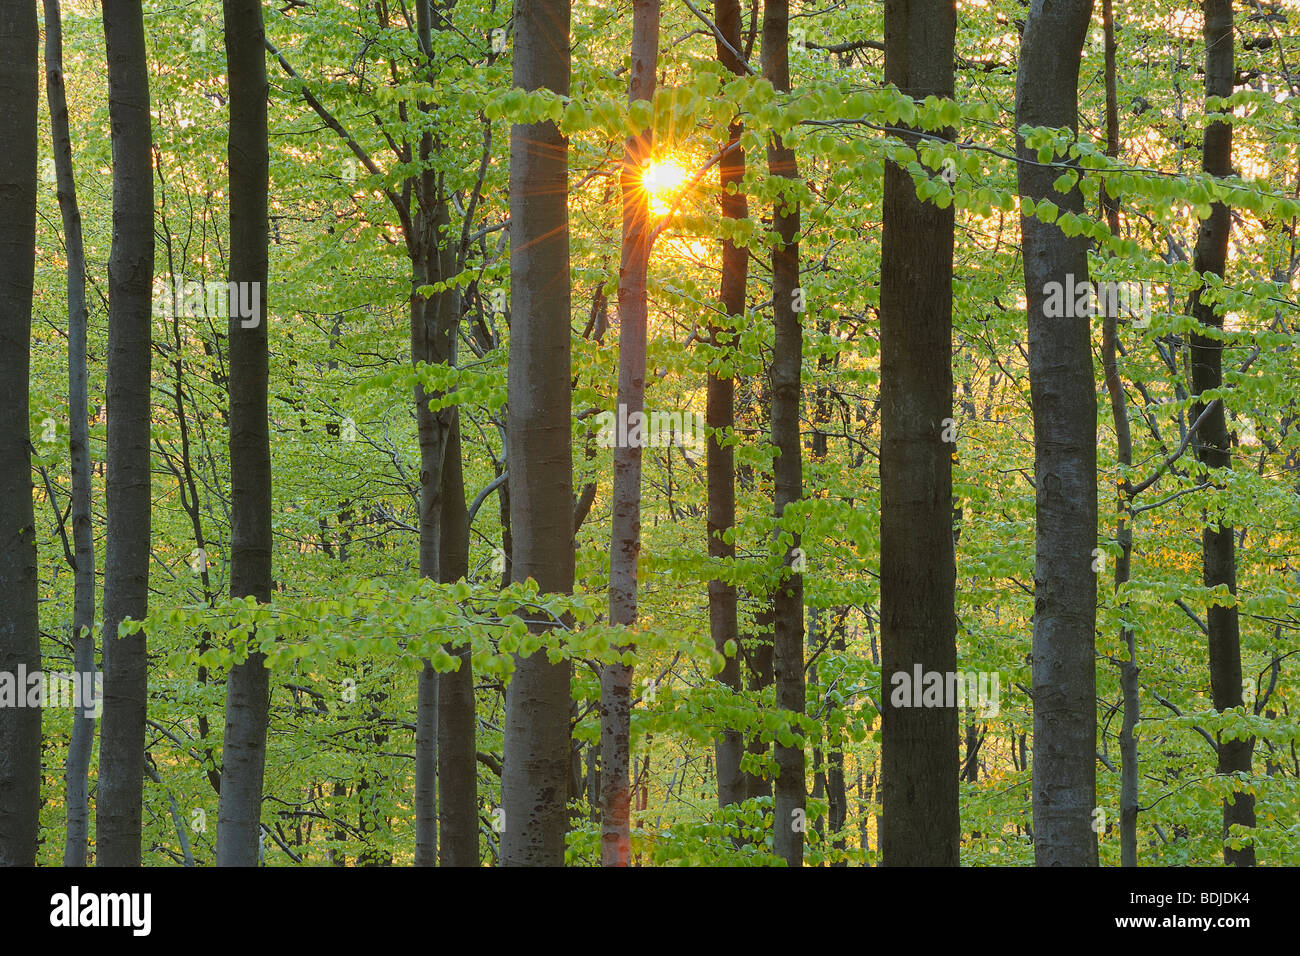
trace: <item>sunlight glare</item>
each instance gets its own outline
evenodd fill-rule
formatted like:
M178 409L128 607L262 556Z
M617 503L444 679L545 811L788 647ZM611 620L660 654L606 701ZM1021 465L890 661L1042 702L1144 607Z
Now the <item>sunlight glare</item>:
M670 211L674 198L688 179L688 174L682 166L670 160L657 160L647 164L642 173L642 185L648 194L651 212L656 216L664 216Z

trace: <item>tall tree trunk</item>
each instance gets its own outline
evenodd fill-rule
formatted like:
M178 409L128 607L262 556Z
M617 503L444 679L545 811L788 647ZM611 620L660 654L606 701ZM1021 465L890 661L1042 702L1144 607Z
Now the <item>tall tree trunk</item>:
M474 867L479 865L475 703L471 651L468 644L455 646L448 644L445 650L461 662L457 670L438 675L438 749L439 816L441 832L439 859L442 866ZM453 407L443 471L442 529L440 563L441 578L446 583L467 578L469 558L469 523L463 483L460 423L457 409ZM446 294L459 308L459 296L452 291ZM453 345L455 332L451 332L450 339Z
M437 860L438 846L438 790L437 767L439 758L438 675L427 658L417 679L415 778L416 841L414 861L415 866L434 866Z
M228 321L231 497L231 597L270 602L272 586L272 487L267 396L269 365L267 321L269 147L267 125L268 84L265 61L265 39L260 0L223 0L230 106L229 159L230 193L230 259L231 307ZM216 861L219 866L256 866L258 862L262 796L270 697L269 677L264 654L256 652L232 668L228 674ZM235 308L236 300L258 303L254 315L246 318Z
M774 320L774 347L770 373L772 388L771 439L778 453L774 468L774 513L778 522L802 494L802 449L800 433L803 291L800 287L798 235L801 221L796 189L798 169L795 155L774 132L767 151L769 174L788 181L777 200L772 219L778 241L772 251ZM791 533L784 554L782 574L773 596L773 652L777 708L796 714L805 713L803 594L802 575L796 566L801 543L799 533ZM802 866L806 810L805 758L801 730L794 745L775 744L776 772L774 810L774 851L792 867ZM789 0L767 0L764 6L762 46L762 74L778 92L789 92ZM777 547L788 535L778 532Z
M886 866L957 866L960 838L958 799L959 716L956 706L921 707L915 686L902 707L894 703L895 679L913 680L916 668L946 676L956 671L955 568L953 530L952 447L942 439L952 414L952 268L954 212L918 198L910 172L892 163L885 170L881 278L881 487L882 859ZM956 8L952 0L888 0L885 25L885 80L915 99L952 96ZM903 140L914 147L920 137L908 131Z
M432 273L439 267L437 208L437 174L432 167L433 134L425 129L419 143L420 172L413 180L417 206L413 218L413 234L406 238L412 269L409 309L412 365L432 364L438 361L439 337L435 325L437 300L419 291L436 280ZM420 463L419 520L419 570L422 577L440 581L440 544L443 488L442 471L446 448L441 416L430 408L430 401L438 397L417 381L414 390ZM437 859L438 674L426 659L417 684L416 725L416 866L433 866ZM415 0L417 43L430 73L432 69L431 0Z
M439 397L417 382L414 388L420 461L419 525L419 563L421 577L441 581L440 564L443 503L443 470L447 444L442 415L430 409L430 401ZM417 787L416 791L417 817L416 865L434 865L437 857L437 814L436 797L438 676L427 660L418 681L416 726L423 729L417 736L416 763ZM429 270L437 261L437 251L427 247L437 242L433 214L422 194L437 188L432 170L427 170L420 191L422 198L415 216L416 236L412 244L412 270L410 308L412 364L434 364L440 361L435 302L416 290L435 281ZM421 144L422 162L429 163L431 139L426 133ZM428 4L419 4L416 9L425 9Z
M828 754L827 783L828 821L833 847L842 857L832 862L831 867L847 867L848 861L842 855L847 848L845 829L847 822L848 801L846 789L844 753L841 742L833 742ZM832 649L842 655L846 649L842 622L836 627L832 641Z
M619 346L618 417L629 422L644 411L647 320L647 274L650 245L649 201L641 178L643 165L649 161L652 145L650 130L627 138L621 173L622 217L622 247L618 296ZM632 667L619 662L605 663L601 678L601 779L602 863L607 866L628 866L630 831L630 722ZM642 446L637 440L618 441L613 451L614 465L610 567L610 625L633 625L637 616L637 570L640 540ZM660 0L633 0L633 29L628 101L649 100L653 97L658 52Z
M828 823L832 845L839 858L832 861L832 867L846 867L848 862L843 855L847 845L843 831L847 818L847 797L844 774L844 755L842 738L833 736L828 741L825 775ZM833 375L838 362L838 355L832 357L822 353L817 362L819 377L814 410L811 462L817 471L815 480L821 480L820 470L824 468L828 451L827 427L831 420L832 411L830 387L825 382ZM840 607L831 612L832 623L823 643L840 656L846 651L844 629L848 608ZM829 336L832 330L829 318L822 318L819 330L823 336ZM829 712L835 706L828 696L821 705Z
M706 452L707 528L709 557L719 563L735 561L735 545L723 536L735 526L735 474L734 451L728 439L734 427L734 379L731 374L719 375L709 372L706 387L706 424L709 430ZM735 325L743 321L746 309L748 249L723 241L719 305L725 316L710 325L710 344L716 349L735 349ZM722 653L730 642L736 651L727 659L718 680L736 694L741 691L740 659L736 586L716 577L708 583L710 632L716 649ZM738 118L729 125L728 153L719 165L722 216L732 221L748 217L747 199L742 187L746 160L738 142L744 126ZM725 729L715 743L719 806L724 807L745 800L745 787L740 765L745 743L740 731ZM741 47L740 0L714 0L714 16L719 35L716 44L717 58L735 76L745 76L746 68L737 55Z
M1239 620L1236 606L1213 604L1207 613L1209 665L1213 704L1219 712L1243 706ZM1229 97L1235 83L1232 0L1203 0L1206 97ZM1193 395L1222 387L1223 318L1214 304L1204 301L1198 288L1192 295L1192 314L1208 334L1192 334L1190 359ZM1207 589L1225 584L1231 594L1236 595L1236 567L1234 529L1216 518L1203 530L1203 580ZM1231 224L1230 209L1222 203L1214 203L1210 217L1200 225L1193 263L1197 273L1224 277ZM1198 459L1217 476L1231 469L1231 445L1223 402L1215 402L1193 442ZM1204 134L1202 168L1209 175L1223 178L1232 174L1232 123L1217 121L1210 124ZM1255 739L1219 739L1216 771L1221 774L1250 774ZM1254 795L1241 790L1223 802L1223 837L1228 838L1231 826L1255 827ZM1252 866L1256 863L1253 844L1239 849L1223 848L1226 865ZM1199 400L1191 410L1195 421L1206 408Z
M510 175L512 325L508 371L507 464L510 479L511 569L513 582L534 579L542 592L571 593L574 575L573 494L571 435L571 351L567 141L553 122L512 125ZM500 857L501 865L563 865L568 817L565 804L570 767L570 665L567 659L555 664L541 651L519 658L507 694L502 783L503 821ZM513 86L530 91L544 88L567 97L570 78L570 0L515 0Z
M85 262L81 218L76 192L63 71L61 16L58 0L44 0L46 82L58 196L68 258L67 281L69 381L69 445L72 492L71 515L74 551L74 603L72 641L75 671L83 681L94 681L95 663L93 630L95 598L95 557L91 513L86 336ZM65 767L67 829L64 847L63 866L85 866L89 828L88 773L93 746L95 718L79 709L75 714Z
M439 859L443 866L477 866L479 862L474 687L469 644L457 646L449 643L444 649L461 662L457 670L437 675L437 718L438 814L441 832ZM437 475L440 485L438 527L438 579L446 584L468 577L469 547L469 517L465 500L459 408L453 404L440 413L443 446ZM429 326L434 337L434 361L456 366L461 303L460 292L454 287L437 294L430 304ZM446 233L449 223L449 209L439 183L434 192L433 231L429 257L431 282L445 282L456 273L456 254Z
M0 94L5 102L0 114L0 255L0 671L8 675L35 674L41 669L38 611L37 555L32 487L29 400L32 308L34 281L39 89L37 17L33 3L14 3L0 11ZM0 707L0 866L35 866L41 798L41 709L22 707ZM25 696L28 684L24 680L14 689Z
M118 628L124 617L142 621L147 612L151 517L150 398L151 375L151 297L154 262L153 195L148 70L142 7L138 4L112 3L103 6L113 158L113 238L109 266L109 321L107 375L106 554L104 584L103 657L104 679L97 809L97 863L101 866L138 866L141 860L144 741L147 700L146 638L143 631L118 637Z
M1137 867L1138 765L1136 726L1140 718L1138 667L1136 661L1136 635L1130 627L1120 627L1120 638L1127 651L1127 659L1119 661L1119 674L1123 708L1119 741L1121 756L1120 834L1121 842L1121 866ZM1104 376L1117 440L1117 462L1123 470L1132 466L1132 442L1124 391L1118 365L1118 323L1117 296L1103 298L1107 305L1103 321L1102 351ZM1112 158L1119 158L1118 101L1116 67L1116 45L1112 0L1103 0L1103 17L1106 96L1106 154ZM1133 542L1131 520L1132 496L1127 483L1122 482L1118 499L1120 514L1116 523L1116 535L1120 550L1113 579L1117 590L1130 579ZM1107 192L1103 181L1101 188L1102 206L1112 235L1119 236L1119 200Z
M1033 684L1034 727L1033 804L1036 861L1038 865L1096 866L1097 846L1094 830L1096 742L1095 660L1096 578L1093 566L1097 527L1096 407L1089 314L1051 317L1045 308L1048 295L1088 281L1087 238L1066 236L1056 224L1021 215L1028 321L1029 365L1035 440L1036 543ZM1017 81L1016 126L1078 129L1077 85L1082 46L1090 21L1093 0L1032 0L1023 34ZM1063 195L1053 188L1061 167L1036 163L1036 152L1018 139L1020 196L1030 200L1055 202L1062 212L1083 213L1083 197L1078 185Z
M748 688L756 699L761 699L765 691L774 685L773 655L773 624L772 601L764 596L759 596L760 604L755 615L754 627L754 637L750 640L751 648L746 655ZM745 799L760 798L772 798L773 786L770 776L744 773L742 779L745 785ZM746 753L760 759L770 758L771 744L763 741L761 734L754 734L746 743Z
M436 859L450 866L476 866L478 861L473 679L468 646L444 648L461 662L458 671L437 675L427 661L418 683L416 773L417 865L433 865ZM422 133L418 152L422 166L415 190L418 204L410 250L413 267L411 310L412 363L454 365L461 307L459 291L452 287L425 298L418 287L446 282L456 274L456 255L448 232L450 215L441 177L432 164L442 144L432 130ZM465 504L457 406L432 411L429 402L444 396L416 384L415 395L421 464L420 575L444 582L453 582L468 574L468 513ZM432 77L432 35L435 4L428 0L416 3L418 43ZM439 821L442 825L442 848L438 842ZM421 103L421 112L430 113L430 105Z
M742 636L739 642L744 664L742 676L753 699L758 703L774 682L773 666L772 603L770 596L761 586L745 598L755 604L750 634ZM755 404L758 414L755 421L743 423L757 434L770 427L770 391L766 386L766 376L760 375L751 380L741 380L740 387L757 387L758 393ZM772 778L765 773L748 773L742 771L743 799L772 798ZM771 755L771 742L764 742L759 732L744 739L744 754L765 762ZM757 489L756 472L753 464L742 462L736 468L736 481L741 492L752 493ZM751 9L756 17L757 5ZM741 407L750 407L745 401Z

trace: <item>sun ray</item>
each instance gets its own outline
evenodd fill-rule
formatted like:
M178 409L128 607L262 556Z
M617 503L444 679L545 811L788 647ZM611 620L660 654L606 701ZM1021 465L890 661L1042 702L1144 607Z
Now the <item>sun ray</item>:
M670 211L674 199L687 180L688 174L685 168L672 160L660 159L647 164L642 171L641 182L649 197L650 210L654 216L664 216Z

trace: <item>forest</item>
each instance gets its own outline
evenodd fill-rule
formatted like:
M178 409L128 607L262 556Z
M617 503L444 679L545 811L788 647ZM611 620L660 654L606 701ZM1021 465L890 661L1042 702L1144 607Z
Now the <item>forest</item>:
M0 0L0 865L15 867L716 867L1258 867L1300 866L1300 622L1300 0L201 0Z

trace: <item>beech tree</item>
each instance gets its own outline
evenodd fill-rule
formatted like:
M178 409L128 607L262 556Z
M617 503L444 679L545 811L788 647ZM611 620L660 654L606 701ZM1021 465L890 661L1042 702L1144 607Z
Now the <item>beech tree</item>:
M706 454L708 497L707 531L710 557L721 562L735 561L735 539L728 540L736 521L734 449L728 439L735 426L735 376L709 371L707 379L706 419L709 432ZM734 349L738 327L744 323L749 251L730 241L723 241L718 301L721 314L710 326L710 344L719 349ZM748 217L748 202L744 192L745 154L739 142L744 123L735 117L729 125L724 158L718 163L721 213L725 218L739 222ZM745 742L739 731L727 728L715 744L719 806L727 806L743 801L747 794L740 766ZM708 583L710 630L715 648L724 655L729 643L739 651L736 586L718 575ZM715 0L713 8L717 33L715 45L717 58L737 78L750 72L742 56L740 0ZM741 654L734 652L726 661L718 679L735 694L741 692Z
M0 15L0 95L5 101L0 116L0 137L6 145L0 153L0 310L0 498L4 503L0 510L0 671L17 683L15 675L40 672L41 658L37 605L37 547L33 506L29 402L32 306L34 279L37 177L38 28L34 5L20 4ZM36 861L41 781L41 710L37 707L16 706L12 698L0 707L0 866L34 866ZM15 693L28 694L25 680Z
M880 515L881 555L882 854L886 865L957 865L960 828L958 805L958 714L954 700L937 707L896 706L894 692L896 674L911 680L915 669L945 675L956 672L955 570L952 481L953 428L952 313L953 208L920 199L909 171L893 162L885 167L880 303L881 375ZM956 6L951 0L890 0L885 19L885 80L915 100L952 96ZM914 149L929 131L907 130L901 139ZM950 140L951 129L936 134Z
M777 707L800 716L805 712L803 590L800 558L803 554L800 532L782 527L787 508L802 497L802 447L801 434L803 334L800 315L805 307L805 292L800 286L798 168L795 152L774 132L767 150L769 175L786 180L772 214L777 241L772 250L772 296L775 334L771 367L771 441L776 450L774 500L778 553L783 553L782 567L772 600L774 664ZM802 745L779 742L774 746L778 773L775 783L774 850L790 866L802 866L806 811L805 753ZM789 93L789 0L765 0L763 13L762 74L778 92Z
M104 5L103 18L107 50L109 99L113 148L113 244L108 266L109 318L107 373L106 551L103 606L103 705L97 803L97 863L101 866L135 866L140 865L147 681L146 632L118 633L124 618L142 622L147 613L151 532L150 401L152 280L154 263L153 193L149 82L142 7L124 3Z
M1034 712L1033 811L1035 859L1038 865L1096 866L1096 673L1095 669L1097 493L1096 393L1092 369L1091 311L1069 308L1064 315L1048 314L1049 297L1088 282L1088 237L1066 234L1059 225L1026 211L1021 216L1024 274L1028 316L1028 355L1034 430L1034 482L1036 502L1033 641L1033 708ZM1017 76L1016 108L1019 191L1023 201L1056 202L1067 214L1083 212L1083 195L1077 184L1062 195L1053 187L1063 168L1075 165L1064 148L1047 147L1061 165L1044 164L1024 136L1025 127L1063 129L1077 136L1079 59L1092 12L1092 0L1032 1L1024 29Z
M53 157L67 260L69 457L71 477L70 511L73 537L74 606L72 636L74 670L83 682L94 683L96 671L94 632L95 619L95 552L91 508L92 496L88 421L86 272L81 215L76 191L63 66L61 11L57 0L44 0L46 85L54 153ZM65 769L67 824L63 862L65 866L85 866L89 828L89 794L88 779L95 729L94 712L84 710L74 716Z
M507 453L510 479L511 573L515 582L533 579L543 592L569 593L574 582L573 496L571 437L571 355L567 141L554 121L513 124L510 135L511 311ZM502 778L501 865L550 866L563 865L568 816L565 804L570 776L570 665L567 659L552 661L544 649L518 658L507 694ZM570 0L517 0L514 10L514 86L530 91L543 89L568 95Z
M652 240L648 195L641 178L654 146L650 130L628 137L620 170L622 209L622 246L618 288L619 364L617 414L633 422L644 414L647 320L647 272ZM601 679L601 781L602 862L607 866L627 866L629 859L630 753L632 664L617 661L604 664ZM610 624L630 627L637 622L638 555L640 550L642 445L628 424L629 440L616 444L614 452L613 511L610 556ZM634 0L633 29L628 94L629 108L653 97L658 58L660 9L658 0Z
M267 402L269 367L267 322L268 236L268 200L267 81L265 39L260 0L223 0L230 108L229 162L230 176L230 265L231 306L228 310L231 500L231 597L270 602L272 589L272 476ZM255 651L233 667L228 675L217 853L218 865L254 866L258 858L270 688L265 654ZM251 316L235 306L236 297L242 303L256 303Z
M1223 387L1223 316L1221 306L1210 300L1202 283L1192 293L1190 311L1204 331L1190 335L1191 393L1200 399L1193 406L1192 419L1201 423L1193 441L1198 460L1210 471L1209 480L1222 487L1222 474L1232 468L1231 445L1223 399L1206 402L1199 396ZM1207 611L1209 674L1214 708L1221 712L1242 706L1244 691L1241 661L1238 605L1214 601ZM1206 112L1224 112L1208 99L1231 97L1236 81L1233 44L1233 13L1231 0L1204 0L1205 76ZM1210 512L1202 536L1203 581L1207 588L1225 587L1229 595L1237 595L1235 528ZM1195 247L1193 267L1197 274L1223 279L1226 267L1232 212L1224 202L1214 202L1209 217L1201 223ZM1248 789L1235 792L1222 802L1225 864L1252 867L1255 863L1255 847L1246 834L1230 832L1233 826L1255 827L1255 797ZM1202 168L1207 175L1222 178L1232 175L1232 122L1218 119L1206 127L1202 150ZM1250 774L1254 741L1250 736L1224 735L1218 739L1216 768L1219 774Z

